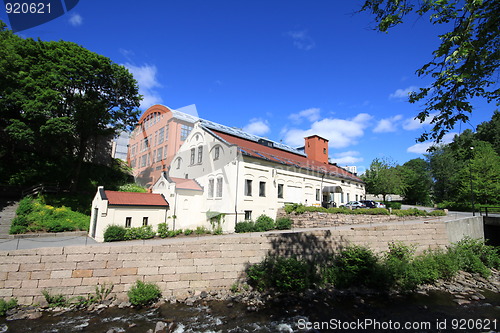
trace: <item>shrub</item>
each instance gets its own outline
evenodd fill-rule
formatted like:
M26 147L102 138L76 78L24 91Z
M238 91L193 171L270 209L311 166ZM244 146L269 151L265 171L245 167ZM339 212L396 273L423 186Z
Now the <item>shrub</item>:
M147 189L141 186L134 183L128 183L130 184L125 184L118 187L118 191L125 192L133 192L146 193L147 191Z
M355 245L353 246L349 246L342 250L339 254L334 257L333 264L328 273L328 282L333 283L336 287L343 288L354 286L377 287L382 287L387 284L387 280L385 276L385 271L381 265L379 265L377 256L369 249L365 247Z
M143 239L149 239L154 237L155 233L150 225L145 226L129 228L126 228L125 236L124 236L126 240Z
M8 301L4 300L5 299L0 299L0 316L2 316L6 315L7 311L16 307L17 307L17 300L16 298L12 298Z
M266 231L268 231L274 229L274 220L270 217L266 215L263 214L258 217L255 223L255 231L261 232Z
M9 234L22 234L27 232L27 228L23 226L17 225L12 224L10 228Z
M139 280L137 280L135 285L128 291L128 295L130 303L135 306L145 306L151 304L156 301L161 297L161 292L159 288L156 284L150 283L145 283Z
M292 220L289 218L283 217L277 219L275 225L277 230L284 230L291 229L292 224Z
M289 258L277 257L279 258L268 257L263 262L253 265L248 268L247 273L249 284L262 291L273 288L279 291L301 291L311 287L317 280L314 265L302 260L294 258Z
M159 237L164 238L168 237L168 224L166 223L159 223L157 233Z
M237 222L235 226L235 232L238 233L253 232L255 231L255 227L254 222L250 221L246 221L242 222Z
M33 208L34 200L32 197L28 196L20 200L18 207L16 211L16 215L21 216L27 215L33 211Z
M117 241L121 241L125 240L126 230L124 227L116 225L109 225L106 229L104 233L104 241L107 242Z
M458 259L460 269L473 273L478 273L484 277L488 277L491 273L489 268L500 268L500 256L496 248L484 244L483 240L478 240L467 237L462 240L454 244L450 247L449 252L453 253Z
M64 307L68 305L68 301L66 297L62 294L52 295L46 290L42 290L42 294L50 307Z
M193 230L191 229L185 229L184 231L184 235L188 236L193 233Z
M200 226L199 226L194 230L195 234L200 235L205 234L209 234L210 232L207 228Z
M387 201L383 203L385 204L387 209L391 208L394 209L401 209L402 204L399 202L389 201L388 203Z

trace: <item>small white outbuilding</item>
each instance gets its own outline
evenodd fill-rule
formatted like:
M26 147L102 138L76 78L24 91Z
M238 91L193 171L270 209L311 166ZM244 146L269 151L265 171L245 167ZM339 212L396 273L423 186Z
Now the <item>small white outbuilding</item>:
M89 230L89 236L100 242L104 242L104 232L109 225L118 225L126 228L133 227L138 227L148 225L152 226L154 230L157 230L158 224L166 222L167 212L169 208L169 204L162 194L151 193L122 192L105 190L101 185L97 191L92 203L91 218L91 222Z

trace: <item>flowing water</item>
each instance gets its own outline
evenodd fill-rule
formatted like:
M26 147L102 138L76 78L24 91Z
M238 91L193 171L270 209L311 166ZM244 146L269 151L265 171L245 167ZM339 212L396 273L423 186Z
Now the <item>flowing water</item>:
M45 313L41 319L32 320L6 321L4 317L0 319L0 332L32 332L37 333L100 332L104 333L113 328L117 332L136 333L144 333L149 329L154 329L158 321L171 322L171 332L348 332L500 332L500 294L484 292L486 299L463 306L458 306L451 295L437 292L426 295L415 294L404 296L355 296L351 294L319 295L302 298L279 297L270 302L266 307L257 311L248 311L246 306L238 303L215 301L189 306L182 304L166 304L156 309L128 309L108 308L98 314L81 311L68 312L54 316L52 313Z

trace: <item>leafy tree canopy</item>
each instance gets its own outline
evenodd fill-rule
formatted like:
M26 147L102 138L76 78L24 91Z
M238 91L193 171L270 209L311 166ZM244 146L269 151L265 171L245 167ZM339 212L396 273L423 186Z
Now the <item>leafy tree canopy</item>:
M138 86L131 73L124 67L114 63L108 58L90 51L74 43L63 41L45 41L20 38L7 29L5 24L0 21L0 100L0 170L2 174L1 182L9 182L15 184L28 184L38 177L46 177L45 181L70 181L74 185L78 179L82 163L88 159L93 147L105 146L106 142L105 137L109 138L118 131L135 125L139 114L138 108L141 98L138 92Z
M467 122L473 110L472 98L480 98L500 104L500 89L497 83L500 61L500 1L488 0L466 0L462 1L446 0L427 0L421 1L401 0L366 0L361 10L374 13L378 30L383 32L403 22L404 17L412 13L422 16L428 16L433 24L440 24L452 27L450 31L440 36L441 44L433 53L434 58L416 71L419 76L431 76L434 80L431 85L409 95L410 103L425 101L425 108L415 117L422 122L431 117L433 127L430 132L424 132L418 140L423 141L430 139L440 142L444 135L453 128L457 122Z

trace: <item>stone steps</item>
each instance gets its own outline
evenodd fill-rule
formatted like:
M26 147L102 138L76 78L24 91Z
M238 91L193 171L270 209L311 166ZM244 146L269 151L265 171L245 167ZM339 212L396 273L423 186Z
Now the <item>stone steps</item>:
M16 211L18 206L18 201L10 200L0 201L0 239L9 238L9 232L12 221L16 215Z

